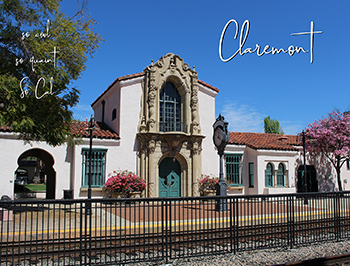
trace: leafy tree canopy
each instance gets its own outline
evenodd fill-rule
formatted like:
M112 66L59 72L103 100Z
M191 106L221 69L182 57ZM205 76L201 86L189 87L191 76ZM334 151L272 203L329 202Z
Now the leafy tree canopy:
M345 115L340 112L333 111L326 117L308 125L304 132L306 141L305 146L306 150L312 153L320 153L325 155L336 169L338 185L340 191L342 190L342 186L340 176L340 171L342 166L349 157L350 159L350 114ZM302 137L303 133L298 134Z
M275 119L271 119L270 116L268 116L264 118L264 132L267 133L277 134L281 134L283 135L284 133L281 126L280 125L279 121Z
M69 126L73 118L73 114L70 109L78 103L80 92L75 88L68 87L72 80L77 80L85 67L87 56L92 54L99 48L99 44L102 40L100 36L93 32L92 26L95 22L84 14L88 2L84 1L79 11L72 17L68 17L60 11L59 4L61 0L3 0L0 4L0 114L0 126L9 125L14 132L18 132L21 138L28 141L33 140L45 141L52 146L56 146L73 139Z

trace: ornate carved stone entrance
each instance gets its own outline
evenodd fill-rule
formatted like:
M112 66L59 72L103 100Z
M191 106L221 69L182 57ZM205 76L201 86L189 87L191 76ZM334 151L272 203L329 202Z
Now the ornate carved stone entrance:
M140 119L137 136L138 142L138 172L141 177L145 178L148 184L146 196L153 197L160 196L159 185L159 166L164 158L168 157L175 158L179 163L181 167L180 180L180 196L198 196L198 184L197 180L201 174L201 159L202 141L204 137L201 133L201 128L199 123L198 108L198 79L197 72L189 67L179 56L170 53L160 58L154 65L153 63L144 69L145 77L143 83L143 93L142 97Z

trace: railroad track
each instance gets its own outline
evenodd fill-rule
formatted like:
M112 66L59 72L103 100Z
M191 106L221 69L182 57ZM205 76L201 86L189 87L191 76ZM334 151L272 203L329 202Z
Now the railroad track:
M350 265L350 253L349 253L347 254L346 254L334 256L313 259L302 261L290 263L282 264L281 263L280 266L284 265L285 266L301 266L299 265L306 266L312 266L316 265L323 266L344 265ZM275 265L275 266L279 266L280 265Z
M233 248L237 251L280 246L285 245L295 245L299 244L298 238L308 236L309 242L313 242L326 240L329 235L334 235L338 233L334 231L334 219L322 219L324 220L303 221L293 222L293 226L289 223L284 223L264 225L242 226L230 228L209 228L200 230L172 231L170 226L168 231L144 234L141 234L136 232L132 235L120 235L120 231L115 230L108 236L90 236L84 233L76 238L68 238L11 242L1 242L1 262L6 262L8 261L17 262L25 260L38 260L42 258L46 258L57 259L63 257L69 257L96 256L100 254L108 254L112 256L119 254L131 254L135 252L147 252L150 250L158 252L168 251L173 249L178 250L189 247L214 245L231 246L231 248L226 250L228 253ZM350 229L350 219L342 219L338 221L342 227ZM308 243L304 241L300 244ZM320 237L324 234L324 238Z

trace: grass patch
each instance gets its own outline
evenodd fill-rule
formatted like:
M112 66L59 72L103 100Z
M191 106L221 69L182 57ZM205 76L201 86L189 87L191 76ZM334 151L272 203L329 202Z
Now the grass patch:
M27 184L23 185L25 188L31 191L46 191L46 184Z

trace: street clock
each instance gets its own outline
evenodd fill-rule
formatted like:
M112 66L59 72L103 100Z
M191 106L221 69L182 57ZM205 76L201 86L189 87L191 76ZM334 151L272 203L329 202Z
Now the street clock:
M219 173L219 180L216 186L216 195L222 197L216 200L215 209L218 211L227 211L228 209L227 204L227 200L225 196L227 195L227 185L224 179L223 168L223 157L225 148L229 140L228 126L228 122L226 122L224 118L220 113L218 117L213 125L213 140L214 144L217 148L219 157L220 164Z
M220 114L213 125L213 131L214 129L213 136L213 141L215 146L217 147L219 155L221 153L223 154L225 148L229 140L229 135L227 127L228 126L228 122L225 121L224 117Z

